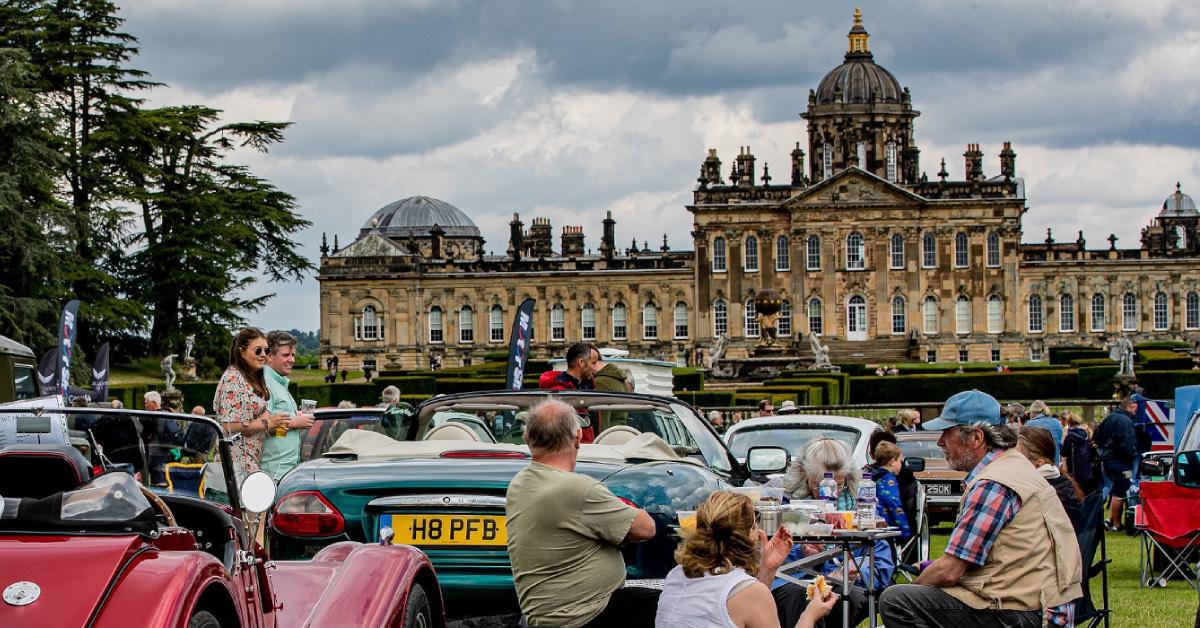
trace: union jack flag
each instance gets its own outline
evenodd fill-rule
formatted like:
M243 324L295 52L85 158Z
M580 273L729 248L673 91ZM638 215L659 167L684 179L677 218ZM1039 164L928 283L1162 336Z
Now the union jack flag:
M1174 430L1173 401L1166 401L1139 399L1137 412L1135 418L1135 424L1146 432L1150 438L1152 451L1171 451L1174 447Z

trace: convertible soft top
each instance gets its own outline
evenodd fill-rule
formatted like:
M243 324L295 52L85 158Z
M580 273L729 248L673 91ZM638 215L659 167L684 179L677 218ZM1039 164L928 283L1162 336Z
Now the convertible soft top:
M525 445L442 440L426 441L397 441L383 434L368 430L352 429L344 432L325 454L326 457L384 458L399 457L423 457L436 458L447 452L459 451L508 453L517 452L529 455L529 448ZM703 466L699 460L677 454L668 443L654 433L643 433L624 443L617 445L603 445L587 444L581 445L578 460L587 462L624 464L651 461L665 461L686 462Z

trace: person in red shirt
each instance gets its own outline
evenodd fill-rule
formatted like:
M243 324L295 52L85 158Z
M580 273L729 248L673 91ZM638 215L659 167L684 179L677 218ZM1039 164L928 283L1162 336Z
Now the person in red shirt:
M577 342L568 347L566 355L567 370L563 371L546 371L539 378L539 388L545 390L592 390L596 359L599 353L593 344L582 342ZM592 443L595 435L592 425L582 427L582 443ZM588 416L585 412L582 416Z

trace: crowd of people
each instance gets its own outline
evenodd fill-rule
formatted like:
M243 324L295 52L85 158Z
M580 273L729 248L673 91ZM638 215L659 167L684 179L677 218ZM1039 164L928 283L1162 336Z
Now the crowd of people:
M742 494L714 491L697 509L695 530L684 534L662 591L624 587L620 547L656 535L653 517L612 495L599 481L573 473L576 454L585 437L574 409L556 401L543 402L530 410L528 427L533 464L515 478L508 491L508 548L523 614L530 626L806 626L841 625L843 612L853 626L867 617L868 590L881 591L879 611L885 626L1072 626L1075 600L1081 596L1082 560L1076 538L1084 497L1097 489L1110 496L1109 525L1118 525L1137 446L1133 419L1138 401L1124 398L1094 430L1069 409L1057 414L1044 402L1003 407L987 393L974 390L952 395L937 418L924 422L916 410L902 410L871 438L872 464L857 469L844 442L818 438L796 453L779 483L789 500L811 499L822 479L833 478L837 510L854 510L858 484L867 476L876 484L878 516L905 539L912 535L916 480L904 467L894 432L923 429L940 433L938 441L950 467L966 474L961 508L944 554L922 564L913 584L891 585L898 561L894 544L883 541L857 549L846 600L819 595L811 601L806 590L775 576L780 565L824 550L820 545L793 542L785 529L758 530L753 504ZM597 356L581 349L568 355L568 370L544 375L544 387L587 388ZM718 410L706 414L713 427L722 432L727 417ZM815 569L832 575L841 568L833 560ZM763 400L759 414L776 412L770 400ZM582 587L578 577L586 571L590 585Z

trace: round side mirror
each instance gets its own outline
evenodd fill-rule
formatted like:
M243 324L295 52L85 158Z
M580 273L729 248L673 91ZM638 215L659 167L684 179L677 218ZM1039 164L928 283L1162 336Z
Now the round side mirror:
M241 501L244 509L252 513L257 514L267 511L274 502L276 494L276 487L274 481L267 473L260 471L251 474L244 479L240 487Z

